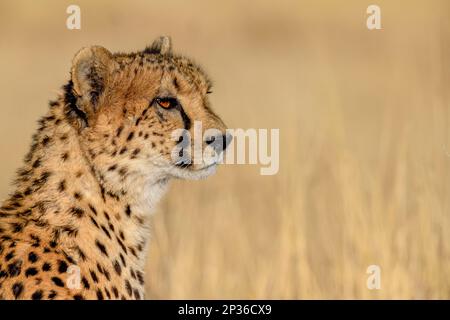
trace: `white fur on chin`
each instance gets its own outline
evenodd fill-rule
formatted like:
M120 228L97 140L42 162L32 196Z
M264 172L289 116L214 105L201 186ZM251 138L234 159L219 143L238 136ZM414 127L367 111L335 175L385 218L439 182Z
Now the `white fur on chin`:
M197 170L189 170L181 168L174 167L169 170L168 174L172 177L182 179L196 180L205 179L210 176L216 173L217 169L217 164L213 164L205 168Z

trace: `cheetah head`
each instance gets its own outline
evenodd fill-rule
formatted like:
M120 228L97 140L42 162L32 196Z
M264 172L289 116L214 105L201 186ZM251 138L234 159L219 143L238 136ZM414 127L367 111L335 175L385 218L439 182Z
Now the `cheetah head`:
M68 115L71 117L79 135L79 143L88 160L99 176L112 186L116 186L144 179L151 181L172 178L197 179L204 178L214 173L222 153L231 139L225 132L226 128L222 120L211 110L208 98L211 86L210 81L200 67L187 58L172 53L171 42L168 37L161 37L143 51L128 54L118 53L113 54L103 47L95 46L80 50L73 60L71 71L71 80L66 87L65 101ZM197 138L194 134L196 124L200 124L197 128ZM200 160L195 158L195 154L200 155Z

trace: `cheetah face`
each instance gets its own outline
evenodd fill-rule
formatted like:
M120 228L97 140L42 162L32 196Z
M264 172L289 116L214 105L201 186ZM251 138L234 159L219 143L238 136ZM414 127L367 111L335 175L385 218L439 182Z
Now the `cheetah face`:
M80 144L92 166L102 178L114 184L118 184L135 179L165 179L171 177L190 179L204 178L214 173L221 154L231 139L225 135L225 126L221 119L210 109L208 98L211 84L204 72L189 59L172 54L170 39L162 36L151 46L140 52L129 54L112 54L104 48L97 46L83 49L75 56L71 72L71 82L66 90L66 102L69 106L79 133Z

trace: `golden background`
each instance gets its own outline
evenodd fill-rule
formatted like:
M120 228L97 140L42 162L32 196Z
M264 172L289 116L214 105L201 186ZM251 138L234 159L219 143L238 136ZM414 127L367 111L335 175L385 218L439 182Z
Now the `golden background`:
M259 176L259 165L222 165L217 175L205 181L175 181L154 217L147 281L148 298L376 298L450 298L450 44L449 1L375 1L381 8L382 30L369 31L366 27L366 9L373 1L174 1L75 1L81 8L81 30L68 30L65 26L69 1L20 1L0 1L0 147L1 153L0 198L6 197L13 174L28 148L38 117L46 113L47 103L67 80L72 57L81 47L97 44L114 51L140 50L161 34L172 36L175 51L189 55L202 64L214 80L213 106L231 128L280 128L280 172L273 176ZM381 290L368 290L366 268L373 263L381 267Z

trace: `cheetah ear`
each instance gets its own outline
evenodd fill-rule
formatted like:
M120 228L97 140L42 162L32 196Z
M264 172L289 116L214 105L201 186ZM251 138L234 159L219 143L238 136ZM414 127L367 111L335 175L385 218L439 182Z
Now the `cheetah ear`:
M172 42L170 37L166 36L161 36L153 42L151 46L147 47L144 51L144 53L153 54L169 55L172 54Z
M81 99L84 105L85 103L91 104L95 107L101 94L102 94L105 88L112 62L112 54L106 49L100 46L94 46L81 49L75 56L72 63L71 73L71 77L73 84L73 88L75 92Z

